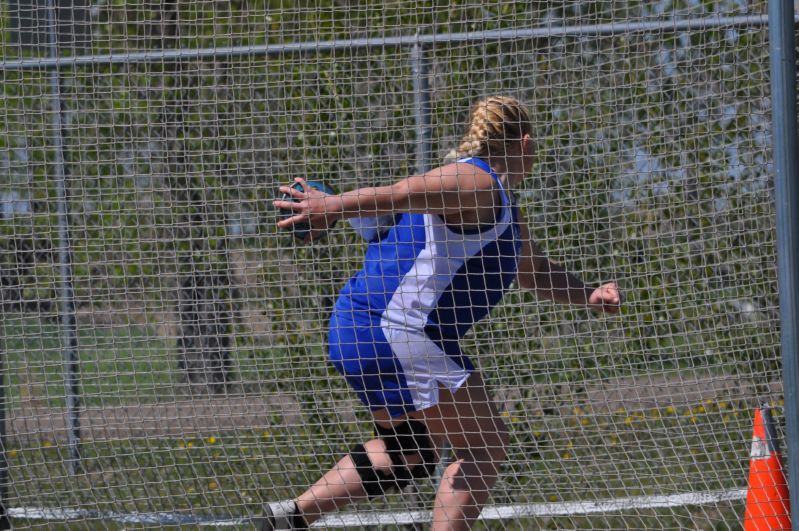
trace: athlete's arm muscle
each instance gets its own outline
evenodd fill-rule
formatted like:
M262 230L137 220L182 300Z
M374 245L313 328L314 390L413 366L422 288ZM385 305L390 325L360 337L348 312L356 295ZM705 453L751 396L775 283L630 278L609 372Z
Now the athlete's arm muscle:
M435 214L446 216L468 210L476 210L482 206L493 207L495 189L493 180L488 173L470 164L452 163L421 175L408 177L388 186L358 189L341 194L341 217L366 216L398 212L415 212Z
M293 210L295 215L277 223L280 228L287 228L297 223L308 221L315 227L325 227L340 219L404 212L414 212L436 214L446 217L458 214L464 219L477 223L492 221L498 195L495 183L490 174L470 164L452 163L418 176L410 176L390 185L375 187L365 187L335 195L330 195L305 187L301 190L286 186L279 187L281 191L292 196L294 201L277 200L273 203L276 208Z
M563 303L580 304L586 304L593 288L587 288L581 280L575 276L566 272L563 266L550 261L531 237L527 226L523 222L520 227L522 240L522 252L519 263L517 277L520 288L533 290L539 297Z
M529 229L525 224L521 224L521 234L523 245L518 270L517 279L520 287L534 291L537 296L561 303L585 305L598 311L610 313L619 313L622 302L622 298L617 285L613 282L606 283L596 288L586 286L579 278L572 274L567 272L563 266L549 260L530 236Z

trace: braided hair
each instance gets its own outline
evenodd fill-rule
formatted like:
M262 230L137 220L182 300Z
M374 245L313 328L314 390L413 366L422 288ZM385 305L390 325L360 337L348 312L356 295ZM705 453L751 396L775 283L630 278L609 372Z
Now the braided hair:
M526 133L532 135L532 124L527 107L515 98L504 96L490 96L475 103L471 108L469 129L462 139L457 151L459 156L484 158L491 154L495 155L505 153L505 142L521 140Z

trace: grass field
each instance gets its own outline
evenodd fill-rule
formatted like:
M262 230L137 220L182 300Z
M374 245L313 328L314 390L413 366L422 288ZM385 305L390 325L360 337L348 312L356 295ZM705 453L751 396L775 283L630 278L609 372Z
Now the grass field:
M170 513L234 519L257 514L262 502L291 496L314 480L354 443L368 435L369 424L360 413L357 422L330 422L334 408L323 400L300 396L302 412L297 419L275 413L259 427L245 425L226 431L165 436L159 429L151 436L112 440L83 440L80 445L82 471L70 477L65 465L68 454L64 441L45 432L7 441L10 507L82 509L99 513ZM618 408L610 412L581 405L568 412L533 413L522 401L503 413L513 432L510 454L492 504L532 504L737 489L745 488L751 426L751 404L744 401L705 400L691 404L644 409ZM170 346L145 327L116 327L81 332L80 345L82 403L88 407L136 406L161 400L175 400L176 368ZM57 410L65 404L57 326L28 320L5 323L9 411L21 411L32 405ZM484 529L687 527L701 529L736 529L743 509L739 502L725 502L711 506L640 510L611 515L568 516L481 523ZM134 528L138 525L90 521L63 522L63 529ZM363 509L392 511L409 509L397 496ZM422 484L421 500L432 500L433 483ZM14 523L21 526L43 523L33 519ZM774 404L779 423L781 404Z
M146 326L79 327L78 337L80 370L81 401L85 406L114 405L133 400L153 401L165 391L169 392L176 382L176 359L171 354L166 341L158 337ZM28 318L7 319L3 326L7 354L6 367L9 377L9 394L7 398L12 408L24 402L31 405L50 407L63 407L65 403L64 366L61 349L61 332L57 323Z
M7 453L13 506L70 508L117 513L142 513L161 512L235 518L257 513L261 502L296 494L297 486L308 485L362 434L348 432L339 426L313 430L290 426L279 426L260 433L245 430L188 438L159 438L85 443L81 445L83 472L71 478L65 469L66 447L46 441L12 445ZM584 415L570 419L559 417L535 420L510 417L514 438L503 480L492 501L499 504L546 503L674 493L676 488L687 492L744 488L749 435L742 428L748 421L748 412L731 405L700 405L689 411L654 411L631 415L624 411L605 416ZM742 507L725 502L727 509L698 507L670 510L675 526L704 519L733 525ZM598 518L607 523L614 520L610 516L547 518L552 528L588 525ZM634 516L618 516L614 518L639 518L641 523L658 514L662 525L664 510L645 510ZM423 499L432 499L432 484L425 484ZM723 432L707 428L716 424L734 428ZM393 501L385 510L408 510Z
M331 463L331 454L341 454L356 435L345 437L339 432L325 434L325 439L305 430L276 430L272 432L222 434L199 439L117 441L82 445L83 472L70 478L64 467L65 449L48 443L11 448L8 454L13 506L70 508L112 513L149 513L158 512L233 519L257 512L261 502L297 494L291 485L306 485ZM601 499L673 492L675 479L668 472L693 482L684 488L699 490L742 487L742 482L724 481L712 467L722 459L740 459L731 446L711 456L697 450L687 464L676 447L666 454L663 449L646 445L631 427L616 443L600 448L586 446L583 442L556 449L554 440L536 461L523 461L529 448L517 435L501 484L492 501L499 504L534 503ZM610 523L639 522L642 528L653 526L656 515L660 526L671 520L673 526L686 526L706 519L713 529L734 529L743 506L730 502L720 506L636 511L631 514L547 518L535 525L553 529L593 527L606 528ZM409 510L395 496L390 504L378 503L376 508L386 510ZM694 427L692 420L675 419L671 429ZM588 485L574 479L588 473L598 480ZM432 484L424 484L422 499L432 500ZM505 528L525 529L525 521L515 521ZM646 464L656 462L664 468L657 470ZM485 522L487 528L500 524Z

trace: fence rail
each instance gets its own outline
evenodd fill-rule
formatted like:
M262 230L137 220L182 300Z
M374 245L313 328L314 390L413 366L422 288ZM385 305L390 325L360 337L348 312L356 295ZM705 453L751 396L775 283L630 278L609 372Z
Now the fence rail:
M705 30L721 27L764 27L769 23L766 15L749 15L747 16L719 17L651 22L624 22L556 27L549 26L524 30L493 30L445 34L397 36L330 40L326 41L217 47L196 49L164 50L93 55L47 57L36 59L0 60L0 71L59 69L93 65L131 64L153 62L166 62L197 59L210 59L222 57L248 57L331 52L364 48L376 48L430 46L460 43L507 41L531 39L623 34L634 32L667 31L671 32ZM793 23L799 23L798 14Z

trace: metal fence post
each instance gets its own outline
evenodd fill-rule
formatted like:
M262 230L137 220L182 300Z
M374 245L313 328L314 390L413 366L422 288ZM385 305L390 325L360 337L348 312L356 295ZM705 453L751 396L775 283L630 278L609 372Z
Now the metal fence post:
M0 530L5 530L11 528L8 512L8 488L9 468L6 455L7 449L7 422L6 418L7 414L6 372L6 360L7 354L4 336L0 335Z
M778 282L781 322L781 337L785 407L789 486L792 514L799 516L799 406L797 388L799 382L799 290L799 174L797 155L796 60L794 46L794 6L792 0L769 0L769 28L774 156ZM799 519L795 516L792 524L793 530L799 530Z
M420 174L432 169L432 140L433 136L430 97L429 70L429 63L423 44L416 43L411 47L410 54L414 91L414 103L416 134L416 171ZM434 476L435 480L440 482L445 468L444 463L449 459L449 448L445 445L440 451L440 461Z
M59 245L59 256L61 308L59 314L62 338L61 346L64 363L65 392L66 396L66 419L69 457L67 463L69 474L75 474L79 464L78 443L80 438L79 409L79 369L77 331L72 276L72 255L69 225L69 202L63 149L63 129L61 91L61 69L57 66L50 72L51 96L51 106L53 125L52 137L55 160L54 167L57 192L57 202ZM59 53L57 34L57 20L54 1L48 0L49 41L49 57L57 60Z
M409 56L413 86L415 129L415 170L417 174L422 174L431 169L432 163L432 135L429 82L429 65L425 53L424 46L417 41L410 47ZM415 484L410 497L410 504L422 505ZM402 527L411 530L420 530L424 527L417 523L411 523ZM441 479L437 474L432 480L436 481ZM444 454L442 449L442 458Z
M420 43L416 43L411 47L410 56L413 84L416 133L416 171L421 174L432 168L432 127L430 101L429 70L429 65L424 48Z

